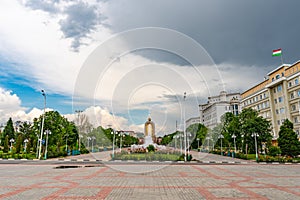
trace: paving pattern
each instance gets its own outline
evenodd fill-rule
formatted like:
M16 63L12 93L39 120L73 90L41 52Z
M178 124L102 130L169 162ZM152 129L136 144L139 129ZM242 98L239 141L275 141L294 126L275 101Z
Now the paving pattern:
M118 164L114 163L112 164L100 165L93 167L65 168L57 169L57 165L21 164L4 164L0 165L0 199L55 199L59 200L68 199L146 199L170 199L174 200L179 199L257 199L300 199L300 165L264 165L252 164L230 165L212 165L187 164L157 165L142 163Z

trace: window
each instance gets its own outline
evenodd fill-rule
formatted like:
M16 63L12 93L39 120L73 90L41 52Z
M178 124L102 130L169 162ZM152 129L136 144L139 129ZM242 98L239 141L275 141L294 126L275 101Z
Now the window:
M279 97L278 100L279 103L283 102L283 97Z
M284 72L281 73L282 77L284 76Z
M280 120L277 120L277 124L280 125Z
M255 100L256 101L258 101L258 97L256 95Z
M275 94L276 92L276 88L275 87L273 91L274 91Z
M288 85L290 87L292 87L292 82L289 82Z
M298 90L297 93L298 97L300 97L300 90Z
M274 80L274 76L272 79L272 83Z
M299 84L298 79L295 79L295 85L298 85Z
M276 114L279 114L279 112L277 108L276 110Z
M296 105L294 103L291 107L291 110L294 111L296 110Z
M298 118L296 117L294 117L294 123L298 123Z
M280 108L280 112L282 115L285 111L285 109L284 108Z
M260 95L260 101L262 99L262 95Z
M277 87L277 91L280 92L282 91L282 85L278 85Z
M277 104L277 99L274 99L274 103Z
M278 73L276 76L276 80L280 78L280 75Z
M263 97L266 98L266 93L265 94L264 92Z
M294 92L290 93L290 98L293 99L294 99Z

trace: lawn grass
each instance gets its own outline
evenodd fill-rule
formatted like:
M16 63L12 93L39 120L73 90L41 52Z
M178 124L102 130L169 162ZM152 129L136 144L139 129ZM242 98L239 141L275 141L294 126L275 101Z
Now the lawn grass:
M116 160L133 160L140 161L138 160L155 161L175 161L182 160L183 158L180 154L176 153L163 153L150 152L146 153L130 153L132 154L124 153L117 153L115 154L113 159Z

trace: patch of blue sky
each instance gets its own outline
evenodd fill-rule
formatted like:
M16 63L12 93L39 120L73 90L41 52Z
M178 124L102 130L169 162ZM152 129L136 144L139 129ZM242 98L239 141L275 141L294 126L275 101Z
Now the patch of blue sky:
M130 124L141 124L145 123L147 119L149 114L149 110L147 109L132 109L130 110L126 113L119 113L116 115L121 116L128 119Z
M39 84L32 79L29 80L29 77L26 76L19 73L12 73L15 64L6 62L0 59L0 86L4 89L12 92L12 94L16 94L20 98L21 102L21 106L27 108L27 112L31 110L32 108L36 108L43 109L44 105L44 100L41 91L37 90L38 87L34 87L35 84ZM70 103L66 103L72 101L71 97L66 96L58 94L47 94L46 99L47 104L47 108L50 108L58 111L63 114L72 113L72 106Z

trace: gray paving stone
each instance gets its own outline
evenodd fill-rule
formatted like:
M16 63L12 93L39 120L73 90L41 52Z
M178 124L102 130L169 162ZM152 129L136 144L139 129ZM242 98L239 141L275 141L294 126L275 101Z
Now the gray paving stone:
M256 189L250 189L250 190L263 196L268 198L269 199L278 199L283 200L281 199L288 200L295 200L300 199L300 196L295 194L287 193L287 192L272 188L258 188Z
M177 199L211 199L222 198L229 199L233 198L244 199L300 199L300 169L298 165L259 165L255 164L223 165L176 164L166 165L159 164L139 163L139 164L132 162L128 164L121 163L111 164L99 167L88 167L61 169L56 169L56 165L49 165L38 161L33 165L12 165L8 164L0 165L0 199L56 199L58 200L67 199L166 199L176 200ZM64 163L59 162L58 166Z

